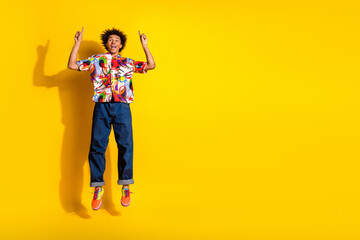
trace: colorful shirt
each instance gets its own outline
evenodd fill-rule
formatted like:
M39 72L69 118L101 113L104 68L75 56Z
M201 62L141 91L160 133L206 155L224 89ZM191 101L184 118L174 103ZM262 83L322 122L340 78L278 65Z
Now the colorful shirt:
M77 62L80 71L90 71L91 79L94 85L94 91L93 102L110 102L113 97L113 101L120 102L131 103L134 97L132 79L134 72L145 73L146 62L136 61L129 58L121 57L119 54L113 57L109 52L104 54L94 55L87 59L83 60Z

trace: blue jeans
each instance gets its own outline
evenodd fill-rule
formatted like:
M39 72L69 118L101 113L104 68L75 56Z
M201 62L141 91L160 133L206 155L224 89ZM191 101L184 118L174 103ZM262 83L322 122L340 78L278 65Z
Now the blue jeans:
M89 160L91 175L90 187L103 186L105 183L103 177L105 169L105 153L108 143L112 124L118 149L118 184L121 185L134 184L133 175L133 146L132 121L130 107L128 103L116 102L97 102L94 107L93 118L91 143L89 155Z

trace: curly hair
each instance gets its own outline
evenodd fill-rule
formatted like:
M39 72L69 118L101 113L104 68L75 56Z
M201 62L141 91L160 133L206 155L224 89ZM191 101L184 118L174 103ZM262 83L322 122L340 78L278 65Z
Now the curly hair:
M110 35L116 35L120 37L122 46L119 50L120 53L124 48L126 44L127 36L121 31L117 29L113 28L114 29L108 29L104 30L104 31L100 36L103 45L108 52L109 50L106 45L106 44L108 41Z

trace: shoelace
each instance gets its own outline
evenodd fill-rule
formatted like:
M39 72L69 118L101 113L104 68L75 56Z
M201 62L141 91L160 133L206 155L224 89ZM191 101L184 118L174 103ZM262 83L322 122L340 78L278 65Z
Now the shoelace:
M93 198L93 200L96 200L98 196L98 191L95 191Z
M128 189L123 189L123 196L128 197L131 195L129 194L134 192L130 192L130 190Z
M93 195L94 193L93 200L96 200L100 191L101 190L95 190L95 192L93 193L91 192Z

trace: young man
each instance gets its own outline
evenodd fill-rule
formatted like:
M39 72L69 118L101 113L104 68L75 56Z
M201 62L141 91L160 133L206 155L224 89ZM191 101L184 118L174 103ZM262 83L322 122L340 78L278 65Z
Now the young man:
M107 147L112 124L118 148L118 184L123 185L121 203L124 206L129 206L130 202L130 197L129 184L134 184L133 175L133 144L131 112L129 104L133 101L133 92L132 77L134 72L142 73L155 68L155 62L147 46L147 37L139 32L140 39L148 62L135 61L129 58L123 57L119 54L125 46L127 38L124 33L115 28L105 30L101 35L102 42L107 52L103 54L94 55L85 60L77 61L77 55L83 35L84 28L81 32L78 31L75 36L75 44L69 57L68 68L80 71L90 71L91 79L94 85L94 93L93 100L95 104L93 115L92 135L89 156L89 161L91 173L91 179L90 186L95 188L92 204L92 209L97 210L101 207L104 190L102 186L105 184L103 176L105 169L105 152Z

